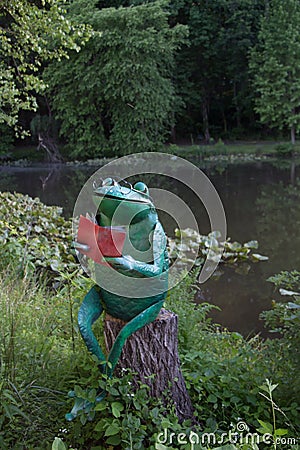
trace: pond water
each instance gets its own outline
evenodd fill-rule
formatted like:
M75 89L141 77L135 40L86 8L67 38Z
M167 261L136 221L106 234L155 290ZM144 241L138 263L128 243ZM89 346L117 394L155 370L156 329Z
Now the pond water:
M259 241L259 253L269 256L269 261L249 265L245 263L237 269L219 266L216 277L203 284L197 297L199 301L208 301L220 307L221 311L213 313L213 320L233 331L237 331L245 335L252 335L259 332L264 336L268 336L259 317L260 312L270 308L272 298L276 298L271 283L265 281L269 276L283 270L300 269L300 237L299 228L300 224L299 179L300 165L294 161L275 160L270 162L237 163L233 164L225 163L203 167L203 163L194 161L208 176L218 191L225 209L229 235L233 241L244 242L255 239ZM0 166L0 191L15 191L39 197L46 204L63 206L66 217L72 215L74 203L79 192L84 183L98 167L60 165L60 166L41 165L33 167L12 167ZM190 207L201 224L200 229L201 233L207 233L209 229L207 215L197 199L181 185L176 186L176 182L166 180L162 183L152 178L153 186L160 184L180 195ZM161 218L168 233L172 234L175 223L163 214Z

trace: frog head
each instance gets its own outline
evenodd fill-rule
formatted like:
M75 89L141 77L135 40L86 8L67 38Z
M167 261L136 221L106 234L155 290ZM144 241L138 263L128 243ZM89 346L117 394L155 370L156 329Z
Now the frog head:
M102 185L95 188L93 195L93 199L98 208L98 212L111 221L113 220L116 224L124 225L128 225L131 223L136 223L146 218L155 212L155 208L149 194L149 190L145 183L140 181L134 184L134 186L122 180L123 181L118 182L112 178L106 178L102 183Z

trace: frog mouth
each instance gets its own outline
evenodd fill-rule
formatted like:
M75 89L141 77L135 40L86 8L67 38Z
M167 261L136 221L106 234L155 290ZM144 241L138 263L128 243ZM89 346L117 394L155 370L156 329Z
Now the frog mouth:
M149 204L149 199L133 199L126 197L120 197L110 194L108 194L94 193L94 196L99 197L103 199L118 200L123 202L139 204Z

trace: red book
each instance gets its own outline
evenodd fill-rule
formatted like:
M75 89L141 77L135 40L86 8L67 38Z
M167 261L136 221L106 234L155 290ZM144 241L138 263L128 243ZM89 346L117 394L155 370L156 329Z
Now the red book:
M108 264L103 259L103 257L118 257L122 256L123 248L126 235L124 228L120 227L103 227L99 226L87 218L81 215L80 218L77 236L77 246L75 243L75 246L80 253L86 255L99 264ZM88 246L85 249L84 246Z

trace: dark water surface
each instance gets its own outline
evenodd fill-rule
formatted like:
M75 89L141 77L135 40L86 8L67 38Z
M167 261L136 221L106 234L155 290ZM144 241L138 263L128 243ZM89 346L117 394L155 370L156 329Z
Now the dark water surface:
M220 307L222 311L214 314L213 319L231 330L238 331L245 335L261 332L265 334L263 324L259 319L260 312L271 308L271 301L274 297L272 284L265 280L271 275L280 271L300 268L300 208L297 181L299 180L300 166L292 161L275 161L271 162L240 163L205 167L199 163L198 165L208 176L216 188L224 205L227 219L228 235L234 241L244 242L255 239L259 241L258 253L269 256L269 261L252 264L243 263L238 270L219 266L216 277L202 285L199 300L206 300ZM96 171L97 167L77 166L57 166L43 165L34 167L0 167L0 191L15 191L39 197L46 204L63 206L65 216L71 216L75 200L85 181ZM175 180L157 180L152 178L148 185L163 187L173 191L187 202L200 223L200 231L206 234L209 230L208 218L205 211L196 197L182 185L177 185ZM172 234L175 222L163 214L162 220L168 233Z

